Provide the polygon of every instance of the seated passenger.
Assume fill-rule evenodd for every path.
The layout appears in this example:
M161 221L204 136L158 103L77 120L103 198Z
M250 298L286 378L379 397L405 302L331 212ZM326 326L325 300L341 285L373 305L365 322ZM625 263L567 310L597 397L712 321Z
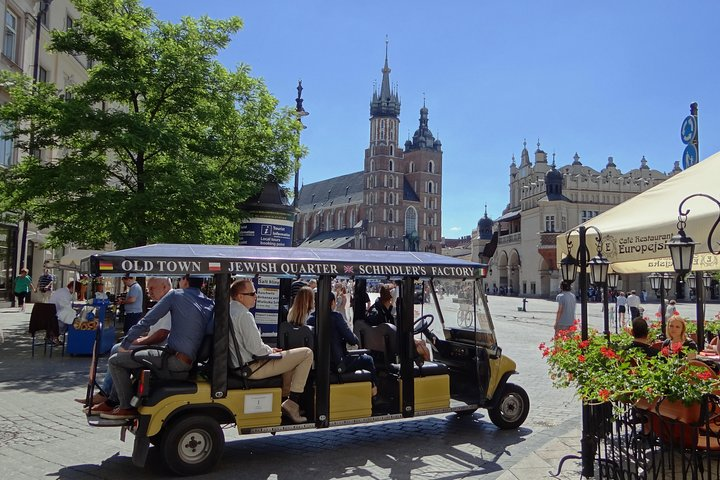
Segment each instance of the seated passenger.
M373 305L369 309L365 320L369 325L374 326L386 323L394 324L394 319L392 313L393 298L390 288L385 285L381 285L380 290L380 294Z
M329 293L330 319L332 324L331 337L331 365L334 371L337 371L338 365L344 364L344 371L366 370L370 372L372 385L372 396L377 396L377 380L373 358L367 354L350 355L347 350L346 345L359 345L359 340L350 329L343 317L335 310L336 304L335 295L331 292ZM316 324L316 313L314 313L307 322L307 324L314 327Z
M628 350L635 349L641 350L648 357L656 356L660 351L650 345L651 343L648 338L649 332L648 326L645 320L641 317L638 317L632 320L632 329L633 341L627 348Z
M696 351L694 352L689 352L688 357L689 359L695 358L697 349L697 344L686 335L686 322L681 316L673 316L667 321L666 330L666 339L663 343L663 353L667 347L669 353L682 353L682 349L687 347Z
M313 289L307 286L303 286L298 291L294 298L293 304L292 305L288 312L287 321L294 326L301 326L305 325L315 307L314 302L314 294Z
M300 415L299 403L313 362L313 352L309 348L303 347L285 350L270 347L263 342L254 318L249 309L255 306L257 293L251 280L247 279L241 279L236 281L231 285L230 294L232 301L230 302L231 332L232 337L229 350L231 367L238 370L248 363L252 371L248 379L262 379L283 374L283 397L290 395L281 405L282 410L293 423L307 423L307 418ZM283 358L257 361L253 364L254 356L264 356L273 353L281 353Z

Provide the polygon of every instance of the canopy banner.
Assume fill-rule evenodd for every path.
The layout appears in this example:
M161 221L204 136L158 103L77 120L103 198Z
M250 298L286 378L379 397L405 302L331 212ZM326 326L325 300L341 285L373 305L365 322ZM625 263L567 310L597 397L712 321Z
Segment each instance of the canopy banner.
M217 246L197 245L153 245L114 252L105 252L82 260L87 272L96 275L109 275L130 274L139 276L156 275L178 276L183 274L210 275L225 273L241 275L258 275L291 277L328 275L337 276L398 277L437 277L474 279L486 276L486 265L423 252L397 252L320 249L304 249L288 247Z
M622 273L635 273L659 271L673 271L666 243L678 232L678 210L681 203L691 195L701 193L720 200L720 153L716 153L702 162L674 175L665 181L606 211L582 224L586 229L586 242L590 259L597 254L596 229L602 233L601 252L610 262L613 270ZM714 232L716 239L710 238L713 225L720 215L720 210L715 202L703 197L694 197L684 201L683 210L689 210L686 220L685 231L696 243L694 266L699 270L719 270L717 256L710 253L708 242L712 242L712 249L717 250L720 245L717 241L720 231ZM567 254L567 234L560 234L556 239L557 259L559 263ZM573 256L577 258L577 250L579 246L579 234L577 226L569 236Z

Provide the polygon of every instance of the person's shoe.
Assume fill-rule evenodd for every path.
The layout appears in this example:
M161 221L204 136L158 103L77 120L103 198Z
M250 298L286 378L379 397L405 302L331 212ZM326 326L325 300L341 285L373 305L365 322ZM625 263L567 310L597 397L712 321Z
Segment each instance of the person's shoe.
M138 413L137 409L132 408L125 409L118 407L110 412L101 412L100 417L104 419L115 420L122 420L131 419L137 417Z
M307 423L307 418L300 415L300 408L298 404L292 400L289 399L284 401L281 405L281 409L284 414L289 418L292 423Z
M83 412L87 414L95 415L104 413L108 413L112 412L115 408L115 406L111 405L108 402L105 401L95 404L91 407L84 407Z
M91 400L91 404L94 405L106 402L108 398L104 395L100 393L95 393L97 394L94 394ZM86 400L86 398L75 398L74 401L78 403L84 404Z

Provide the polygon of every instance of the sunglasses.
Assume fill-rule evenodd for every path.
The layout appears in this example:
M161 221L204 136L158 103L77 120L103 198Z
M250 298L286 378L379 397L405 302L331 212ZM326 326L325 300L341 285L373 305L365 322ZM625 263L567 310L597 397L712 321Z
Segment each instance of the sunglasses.
M239 292L240 295L244 295L253 296L253 297L257 295L257 292L255 291L251 292Z

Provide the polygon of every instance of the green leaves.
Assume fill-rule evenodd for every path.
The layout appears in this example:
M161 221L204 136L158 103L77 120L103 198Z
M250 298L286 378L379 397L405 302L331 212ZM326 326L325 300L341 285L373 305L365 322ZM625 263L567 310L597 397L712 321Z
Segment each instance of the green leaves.
M215 59L243 24L238 17L223 20L183 18L178 24L160 21L134 0L82 0L75 2L82 16L70 30L53 32L50 50L95 60L86 82L78 83L61 92L52 84L33 85L29 78L2 72L0 80L7 85L13 100L0 107L0 120L15 126L11 134L23 154L23 162L1 172L0 201L5 208L27 211L36 224L53 227L50 244L72 243L97 248L111 241L119 248L154 242L235 243L242 213L235 208L255 193L270 175L282 182L289 178L295 158L304 153L299 144L300 125L292 111L280 108L261 80L251 77L249 67L242 65L230 72ZM43 162L28 156L33 147L43 149Z

